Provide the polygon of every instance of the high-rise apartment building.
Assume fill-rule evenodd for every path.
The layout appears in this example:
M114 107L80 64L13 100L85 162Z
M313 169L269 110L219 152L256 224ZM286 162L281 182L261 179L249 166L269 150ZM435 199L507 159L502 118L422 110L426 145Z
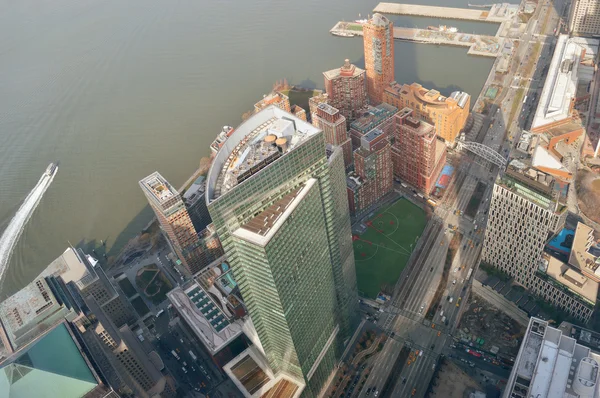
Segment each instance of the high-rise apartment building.
M352 163L352 144L346 129L346 120L339 110L330 105L323 103L318 105L314 116L313 125L322 130L325 138L325 143L341 147L343 152L344 160L344 164L347 169Z
M470 96L466 93L457 91L452 93L449 97L442 96L439 91L426 89L416 82L410 85L401 85L394 82L386 87L384 95L384 101L400 109L407 107L412 109L416 118L426 121L435 126L437 135L445 141L449 143L454 143L466 123L469 114L470 104Z
M329 100L329 104L340 111L340 113L344 116L349 128L349 123L360 116L367 104L366 85L366 71L351 64L347 58L343 66L323 73L326 92Z
M377 105L384 101L384 91L387 86L394 81L394 45L393 24L388 18L376 12L363 26L364 51L367 86L367 92L371 105Z
M482 256L482 260L505 272L534 294L580 320L587 321L592 314L598 290L598 283L585 276L581 271L544 253L546 243L564 227L567 214L565 192L564 186L550 175L525 165L521 161L513 160L502 177L497 179L493 189Z
M143 179L139 183L153 210L175 253L190 274L194 274L199 271L210 262L222 254L218 239L209 235L200 237L195 228L180 194L157 171Z
M292 105L290 109L290 113L291 113L295 116L304 121L307 121L307 117L305 109L304 109L298 105Z
M327 104L328 102L328 96L326 93L320 92L319 93L310 98L308 102L309 106L309 111L311 119L311 124L312 122L313 126L318 127L316 123L316 119L315 117L318 106L319 105L323 103Z
M436 138L435 129L431 124L414 118L412 109L405 108L396 114L395 119L396 126L394 143L392 149L392 160L394 168L394 173L397 177L426 194L430 193L445 163L446 155L446 149L444 144Z
M317 396L335 370L344 343L352 334L356 324L357 291L342 151L336 146L330 156L326 155L324 134L321 130L272 105L252 116L240 125L228 140L228 144L216 156L208 176L207 193L208 208L234 273L260 341L260 348L273 374L284 374L303 390L304 396Z
M255 113L259 112L269 106L273 105L287 112L291 112L291 107L289 97L282 93L277 91L273 91L267 95L265 95L261 101L257 102L254 106L254 111Z
M369 105L365 112L357 119L351 123L350 128L349 135L351 139L353 149L358 149L361 145L363 135L364 136L374 129L378 129L383 131L388 139L393 136L395 127L394 120L394 116L399 110L393 106L386 103L383 103L375 107Z
M354 151L354 158L355 172L348 175L348 180L347 180L350 209L352 214L359 214L368 209L378 201L393 190L393 168L391 154L391 144L385 132L379 129L375 129L362 137L360 147Z
M573 0L571 7L569 18L569 30L572 35L581 36L600 36L600 3L596 0Z

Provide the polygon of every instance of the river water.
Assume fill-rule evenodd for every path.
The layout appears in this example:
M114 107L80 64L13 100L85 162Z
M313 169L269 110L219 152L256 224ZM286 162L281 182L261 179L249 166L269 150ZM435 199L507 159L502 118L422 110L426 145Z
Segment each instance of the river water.
M322 71L341 66L345 58L364 67L362 39L333 37L327 32L339 20L353 20L372 12L377 0L313 0L295 1L251 0L51 0L0 0L0 230L5 228L50 161L60 160L60 171L27 226L15 250L2 288L5 295L24 286L70 244L98 244L101 239L106 241L112 254L147 223L151 215L137 181L157 169L175 186L180 186L197 167L200 158L209 154L208 146L223 125L236 125L246 110L271 89L276 80L286 78L292 84L323 88ZM447 94L459 88L477 97L493 63L491 59L467 56L465 49L396 42L396 80L402 83L418 82ZM496 34L497 24L391 17L400 26L425 27L429 25L450 24L466 32ZM470 0L414 0L410 3L465 7Z

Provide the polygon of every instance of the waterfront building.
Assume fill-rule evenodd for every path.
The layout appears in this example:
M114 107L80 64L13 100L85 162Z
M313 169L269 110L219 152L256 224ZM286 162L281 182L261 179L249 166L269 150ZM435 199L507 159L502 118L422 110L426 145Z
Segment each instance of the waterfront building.
M427 195L430 193L445 163L446 157L446 148L442 141L437 139L434 126L424 121L419 120L414 117L414 110L405 107L395 115L395 137L393 146L391 150L395 176Z
M291 113L295 116L304 121L307 121L306 111L301 107L297 105L292 105L291 108L290 113Z
M367 104L366 85L366 71L351 64L347 58L342 67L330 70L323 73L326 92L329 100L329 104L340 111L340 113L346 118L347 128L350 123L361 115Z
M413 116L435 126L438 137L451 144L455 142L466 122L469 114L470 104L470 95L466 93L457 91L452 93L449 97L442 96L439 91L426 89L417 83L400 85L396 82L393 82L385 88L384 101L400 109L407 108L411 108L414 112Z
M269 94L264 96L262 100L258 102L254 105L254 111L255 113L259 112L269 106L273 105L287 112L291 112L291 107L290 102L288 96L277 91L274 91Z
M322 130L324 135L326 144L342 147L344 162L345 167L348 168L352 163L352 144L346 129L346 119L339 110L326 103L322 103L318 105L314 115L313 124L316 127Z
M364 136L374 129L382 130L388 138L393 137L395 125L394 124L394 117L398 110L397 108L386 103L382 103L374 107L372 106L368 106L364 113L357 119L350 124L350 128L349 135L351 139L353 149L358 149L361 145L362 137Z
M112 398L120 397L109 386L105 385L86 354L64 320L52 328L43 332L29 344L11 355L0 363L0 396L11 398L27 397L46 398L93 398L97 397Z
M355 171L349 174L347 178L349 204L351 213L355 215L359 215L372 206L386 195L393 191L393 169L391 151L391 145L389 139L384 131L378 129L374 129L362 137L360 147L354 151L354 159Z
M316 127L318 127L316 123L316 119L315 117L318 106L319 105L323 103L327 104L328 102L328 94L324 93L319 90L319 93L310 98L309 99L308 104L309 102L309 111L311 119L311 123Z
M363 26L364 52L367 86L367 91L371 106L375 106L385 101L383 93L386 87L394 81L394 47L393 24L388 18L376 12Z
M256 375L267 375L259 386L253 385L247 396L259 396L278 383L288 383L295 396L301 392L307 397L318 396L335 372L344 345L349 339L357 324L357 291L342 149L335 146L327 157L325 137L321 130L274 106L270 106L241 123L216 156L208 176L207 191L208 208L234 273L249 314L255 326L260 344L252 346L228 365L227 372L242 390L246 387L243 376L249 367L257 365Z
M593 311L598 289L598 283L584 275L582 271L565 263L545 252L546 245L550 238L560 233L564 226L567 215L567 202L568 184L523 162L527 159L512 160L504 175L497 180L493 188L482 256L483 261L502 270L538 297L578 319L587 322Z
M590 337L599 338L597 333L583 329L564 323L558 328L554 328L546 321L534 317L530 320L509 378L503 396L504 398L555 397L578 397L595 398L600 396L600 385L599 372L600 356L598 352L597 340L591 345L585 341ZM583 337L580 341L576 336Z
M600 3L596 0L572 0L569 18L569 33L576 36L584 36L595 37L600 36Z
M166 181L157 171L138 182L148 200L173 250L183 265L190 274L194 274L223 254L216 237L209 232L203 232L201 237L194 226L184 202L179 192Z

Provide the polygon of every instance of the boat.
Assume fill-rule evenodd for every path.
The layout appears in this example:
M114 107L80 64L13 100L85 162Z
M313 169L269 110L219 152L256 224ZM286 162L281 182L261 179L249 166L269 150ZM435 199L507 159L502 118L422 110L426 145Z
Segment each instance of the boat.
M58 162L54 162L50 163L45 172L45 173L48 177L52 177L55 173L57 169L58 165Z
M456 33L458 32L458 29L455 27L449 27L445 25L440 25L438 30L441 32Z
M366 19L358 19L354 21L356 22L355 23L361 24L365 24L369 21Z
M430 30L434 31L438 31L440 30L439 27L433 26L428 26L427 29Z
M332 31L331 33L336 36L345 37L354 37L355 35L354 33L338 31Z

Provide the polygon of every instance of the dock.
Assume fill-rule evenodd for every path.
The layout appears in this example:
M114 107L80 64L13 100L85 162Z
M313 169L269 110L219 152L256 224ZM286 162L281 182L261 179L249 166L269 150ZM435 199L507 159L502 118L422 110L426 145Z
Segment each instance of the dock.
M468 54L489 57L497 57L502 54L505 39L495 36L478 35L465 33L456 33L430 30L399 27L394 27L394 38L398 40L421 43L440 45L447 45L468 48ZM339 22L329 31L334 35L346 37L359 37L363 35L361 24L349 22Z
M495 23L502 23L511 20L518 11L518 5L511 5L507 3L493 4L490 10L483 10L465 9L448 7L417 5L380 2L373 11L374 13L426 17L446 19L464 20Z

